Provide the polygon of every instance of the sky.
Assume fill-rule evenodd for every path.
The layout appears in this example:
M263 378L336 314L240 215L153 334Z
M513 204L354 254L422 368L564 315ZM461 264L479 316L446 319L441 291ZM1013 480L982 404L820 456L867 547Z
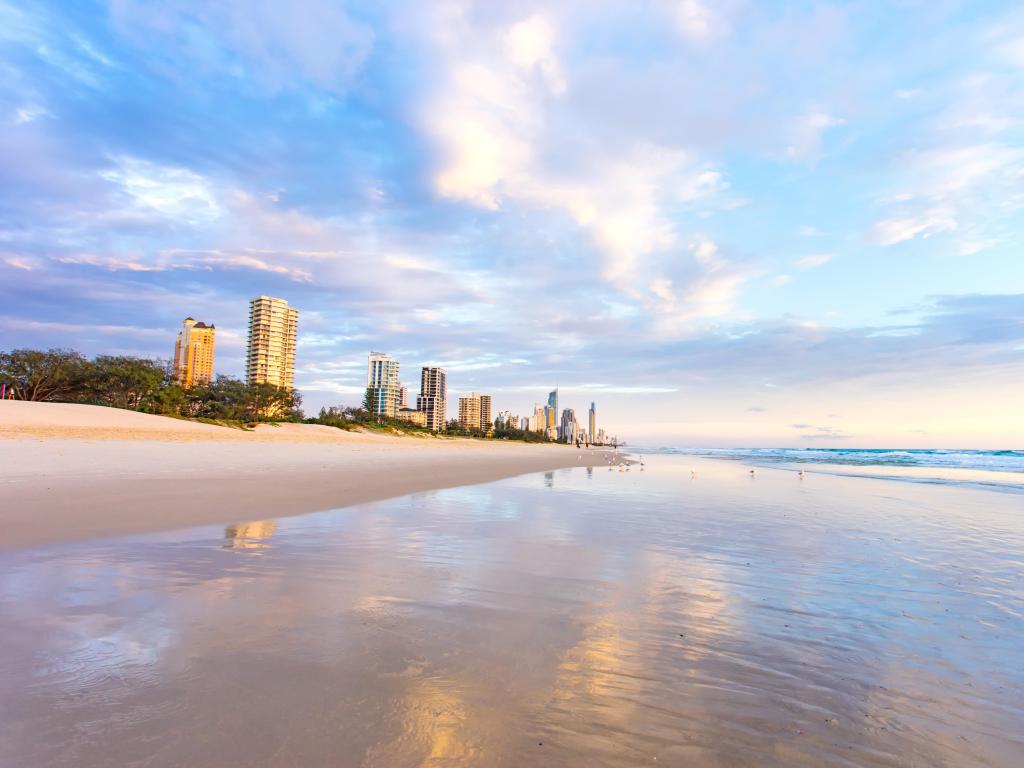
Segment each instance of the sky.
M727 0L342 2L338 0L129 0L0 2L0 349L70 347L84 352L168 358L185 315L217 325L216 372L242 376L248 299L263 294L284 298L300 310L296 380L308 411L361 402L370 350L394 355L413 393L423 364L448 368L451 411L460 392L490 392L496 409L527 415L554 385L581 421L594 400L600 426L636 444L691 446L1023 448L1024 432L1024 10L1019 3L928 0L837 2Z

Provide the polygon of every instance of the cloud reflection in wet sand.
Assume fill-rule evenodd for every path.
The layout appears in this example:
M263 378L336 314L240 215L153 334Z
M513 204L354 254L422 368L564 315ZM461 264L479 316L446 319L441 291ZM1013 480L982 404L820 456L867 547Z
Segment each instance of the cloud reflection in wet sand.
M798 485L788 472L763 471L750 483L735 465L708 465L693 483L686 460L667 457L638 474L570 471L437 492L318 515L5 554L0 559L0 745L12 765L61 766L151 765L283 766L626 765L644 764L877 765L1015 765L1021 753L1024 605L1019 569L1024 530L1014 495L818 476Z

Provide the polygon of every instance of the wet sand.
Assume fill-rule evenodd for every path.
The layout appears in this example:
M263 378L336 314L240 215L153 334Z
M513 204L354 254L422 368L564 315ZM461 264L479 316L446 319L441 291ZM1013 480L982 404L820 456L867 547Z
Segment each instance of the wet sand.
M277 517L351 505L421 491L489 481L554 468L582 465L596 457L566 446L493 441L353 433L318 425L262 425L253 432L93 406L0 401L0 550L75 540L273 516Z
M741 464L650 456L645 470L572 469L420 494L317 514L0 553L0 764L15 766L637 766L1017 766L1024 751L1024 576L1024 520L1017 495L980 490L759 469L752 479Z

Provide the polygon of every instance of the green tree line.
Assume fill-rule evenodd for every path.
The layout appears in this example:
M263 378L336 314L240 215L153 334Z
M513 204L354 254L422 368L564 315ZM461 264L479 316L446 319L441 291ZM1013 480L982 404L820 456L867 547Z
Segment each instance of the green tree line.
M177 382L167 361L129 356L101 355L89 359L74 350L64 349L37 350L17 349L0 353L0 381L20 400L81 403L106 406L157 414L226 421L250 422L265 421L296 421L302 418L301 397L297 390L265 384L247 384L235 378L220 375L212 382L185 389Z

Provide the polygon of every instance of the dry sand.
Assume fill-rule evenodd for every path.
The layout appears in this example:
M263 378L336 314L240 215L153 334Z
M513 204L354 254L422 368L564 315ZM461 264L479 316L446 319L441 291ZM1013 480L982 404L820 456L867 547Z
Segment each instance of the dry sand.
M96 406L0 401L0 550L80 539L299 514L440 488L486 482L525 473L593 463L596 457L570 447L476 440L404 437L350 432L317 425L263 425L252 432Z

